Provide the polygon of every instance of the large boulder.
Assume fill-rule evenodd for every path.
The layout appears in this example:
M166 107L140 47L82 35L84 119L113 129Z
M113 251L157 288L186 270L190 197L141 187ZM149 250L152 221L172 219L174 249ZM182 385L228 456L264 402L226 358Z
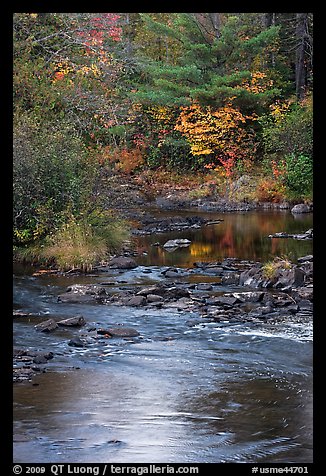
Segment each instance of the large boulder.
M239 284L245 286L266 288L270 288L272 287L280 289L289 288L294 288L302 286L305 281L307 273L300 267L296 266L286 269L280 267L276 269L274 275L268 278L264 275L263 267L256 266L241 273L240 276Z
M160 295L164 295L166 291L167 287L164 285L160 283L156 283L158 284L152 285L142 289L136 293L136 295L143 296L147 296L151 294Z
M110 260L108 264L109 267L115 269L133 269L137 267L138 266L136 262L133 258L123 256L119 256Z
M303 203L295 205L291 210L291 213L295 214L308 213L311 211L309 206L307 204Z

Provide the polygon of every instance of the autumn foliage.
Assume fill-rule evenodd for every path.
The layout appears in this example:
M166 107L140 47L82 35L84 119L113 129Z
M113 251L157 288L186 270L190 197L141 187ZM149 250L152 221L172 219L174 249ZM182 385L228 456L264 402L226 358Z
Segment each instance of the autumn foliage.
M254 137L250 124L256 117L242 114L240 110L233 106L231 100L223 107L215 110L208 106L203 107L198 104L194 104L188 107L183 107L178 120L175 129L185 135L190 144L192 153L197 156L209 168L220 165L224 167L227 177L231 176L237 161L245 160L249 160L254 157L255 147ZM207 165L207 158L210 160Z

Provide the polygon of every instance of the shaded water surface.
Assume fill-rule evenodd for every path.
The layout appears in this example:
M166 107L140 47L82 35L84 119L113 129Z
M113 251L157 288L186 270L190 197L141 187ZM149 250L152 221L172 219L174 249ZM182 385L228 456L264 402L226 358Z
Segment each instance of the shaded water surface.
M34 276L17 271L14 280L14 307L35 314L31 317L14 319L14 346L54 352L55 357L47 366L47 373L38 375L33 384L14 384L14 462L159 462L163 463L184 462L312 462L312 325L291 322L271 325L211 323L189 327L187 321L196 317L196 313L106 305L58 303L56 298L70 283L102 282L104 277L76 277ZM296 220L288 213L255 213L224 215L224 223L181 235L192 240L192 248L173 253L163 252L161 248L151 247L150 242L161 241L171 235L138 237L138 245L148 253L139 258L140 267L126 272L111 271L105 278L137 283L142 286L162 279L160 265L190 266L190 262L217 259L226 256L253 259L291 252L295 256L312 253L312 243L281 239L274 245L265 236L278 231L301 232L312 227L311 218ZM140 336L132 339L101 339L84 348L72 348L67 345L69 339L94 326L111 326L121 324L138 329ZM82 314L88 323L82 330L61 329L49 335L35 332L34 325L49 316L57 319ZM212 249L206 252L209 243Z

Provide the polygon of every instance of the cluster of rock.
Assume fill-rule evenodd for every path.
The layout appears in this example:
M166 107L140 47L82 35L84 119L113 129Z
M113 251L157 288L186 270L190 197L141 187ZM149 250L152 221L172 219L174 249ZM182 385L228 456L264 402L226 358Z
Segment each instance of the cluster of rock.
M178 216L162 218L157 217L153 216L148 216L141 218L141 225L137 228L132 231L134 235L147 235L155 233L162 233L174 231L182 231L192 229L198 229L205 225L215 224L220 223L222 219L215 220L213 221L203 217L195 215L189 216Z
M277 267L272 277L266 277L261 263L256 263L240 260L231 259L213 263L195 263L195 268L205 275L214 276L221 279L211 283L202 282L195 284L172 282L161 282L140 289L137 285L117 290L107 289L103 286L97 285L72 286L63 294L57 297L60 302L76 302L87 297L88 301L97 303L146 308L173 308L181 312L197 312L204 320L210 319L215 321L242 322L257 320L265 321L269 319L278 320L296 316L296 319L311 318L313 306L313 256L306 256L298 260L298 264L287 268ZM244 287L249 287L251 291L233 292L219 292L219 284L233 284ZM184 276L184 272L174 268L170 268L164 271L164 276L169 279ZM255 287L259 291L252 291Z
M42 368L42 364L45 364L54 357L52 352L46 352L38 351L27 349L22 349L14 348L13 353L13 382L21 382L30 381L35 374L45 371L43 366Z
M267 277L262 263L232 258L214 262L196 262L191 269L166 268L161 273L161 280L149 286L129 285L119 287L118 281L98 284L76 284L69 287L57 297L59 303L85 303L134 307L141 309L169 309L186 314L195 313L196 317L185 322L186 326L206 325L209 321L226 325L237 323L249 323L269 324L291 319L297 322L306 322L312 318L313 308L313 255L308 255L298 259L296 264L275 267L273 275ZM49 353L24 349L14 349L14 382L30 381L36 373L45 371L45 367L54 356L52 352ZM70 347L86 347L97 339L122 338L131 339L141 336L138 330L121 324L114 327L93 327L72 337L67 343ZM71 333L84 327L87 323L83 316L79 315L64 319L51 317L35 325L35 332L52 333L64 328ZM132 269L138 266L132 258L122 256L113 258L108 265L110 269ZM237 290L222 291L220 285L234 285ZM14 317L19 318L30 317L28 313L16 311ZM201 281L192 283L183 280L194 275ZM205 282L206 277L213 282Z
M279 232L272 234L268 235L269 238L290 238L300 240L309 240L313 239L313 229L308 229L306 232L298 234L291 234L284 232Z
M54 356L53 352L47 352L31 349L15 348L13 354L13 380L16 384L20 382L32 381L35 375L46 372L47 366L52 360ZM67 341L67 345L71 347L85 347L97 340L103 338L130 338L140 336L139 332L135 328L126 327L122 325L105 329L92 327L88 328L86 332L73 337ZM70 329L84 327L87 323L83 316L80 315L58 321L53 318L45 320L34 326L35 331L47 333L52 333L61 327L71 328ZM14 317L25 317L32 315L19 312L14 312Z
M290 209L293 214L311 213L313 210L313 204L300 203L293 206L291 203L285 201L281 202L260 202L249 199L239 200L235 199L235 200L218 197L213 193L212 195L195 199L185 198L185 195L179 196L175 194L169 194L156 198L155 203L159 208L166 210L199 209L203 211L214 211L223 213L237 211L247 211L261 209ZM235 187L233 185L233 193L237 191ZM238 180L241 181L242 177Z

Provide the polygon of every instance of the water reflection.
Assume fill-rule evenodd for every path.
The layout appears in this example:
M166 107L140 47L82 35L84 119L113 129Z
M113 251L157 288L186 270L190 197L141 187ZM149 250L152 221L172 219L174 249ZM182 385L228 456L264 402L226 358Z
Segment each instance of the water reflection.
M122 367L119 372L82 371L73 373L48 374L39 378L39 387L15 387L15 423L14 433L17 442L22 435L24 439L15 445L14 462L156 462L160 461L171 462L312 462L312 400L310 391L302 392L300 387L309 388L311 383L294 381L292 386L278 379L258 378L211 382L210 388L197 386L196 391L182 385L182 381L161 378L157 375L134 375Z
M268 238L268 235L283 231L289 233L301 233L312 227L312 214L304 214L299 218L286 211L255 212L220 214L203 214L211 219L223 218L222 222L218 224L205 226L200 229L190 230L179 232L164 233L152 236L137 237L138 250L148 250L148 254L139 259L140 264L149 265L159 265L172 266L177 264L181 266L192 266L194 261L201 261L220 260L226 257L232 257L262 261L268 260L275 256L285 255L294 260L300 256L312 253L312 240L296 240L289 238ZM175 238L186 238L192 241L191 245L187 248L182 248L170 253L159 246L150 246L159 241L162 246L167 240Z
M215 452L220 462L225 462L238 460L244 462L264 462L281 461L285 462L312 461L312 382L308 380L300 385L296 382L292 385L277 378L259 378L243 379L239 381L228 382L219 386L218 390L209 392L205 395L191 399L185 407L189 411L196 411L199 416L205 416L205 423L207 435L228 435L227 441L217 445Z

